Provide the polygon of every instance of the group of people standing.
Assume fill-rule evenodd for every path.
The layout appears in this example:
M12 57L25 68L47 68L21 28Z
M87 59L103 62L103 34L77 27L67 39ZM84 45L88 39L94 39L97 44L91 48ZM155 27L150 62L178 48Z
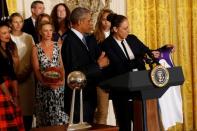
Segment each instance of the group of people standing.
M130 98L130 94L126 92L121 93L102 88L98 86L100 81L134 70L145 70L145 64L143 58L145 54L153 54L155 58L160 56L159 51L152 51L147 47L134 35L129 35L129 29L128 20L124 15L115 14L109 9L102 9L97 20L96 26L94 32L91 16L91 11L83 7L77 7L71 13L64 3L57 4L53 9L50 15L44 13L44 3L41 1L34 1L31 6L32 17L24 20L20 13L13 13L10 17L9 25L4 22L0 23L0 61L1 65L0 72L0 108L4 113L0 113L0 124L0 129L13 129L21 131L25 130L29 131L31 129L33 113L36 115L36 127L67 124L69 119L70 107L72 95L72 90L66 85L66 79L69 73L76 70L81 71L86 75L87 80L87 84L84 90L83 106L84 116L84 120L92 124L96 118L96 123L102 124L106 124L108 106L109 104L109 93L113 102L117 121L120 131L131 131L132 109ZM57 68L62 75L62 78L55 82L46 81L43 72L52 67ZM74 121L78 123L80 110L79 105L79 93L77 90L76 95L76 101ZM96 115L94 114L97 108Z

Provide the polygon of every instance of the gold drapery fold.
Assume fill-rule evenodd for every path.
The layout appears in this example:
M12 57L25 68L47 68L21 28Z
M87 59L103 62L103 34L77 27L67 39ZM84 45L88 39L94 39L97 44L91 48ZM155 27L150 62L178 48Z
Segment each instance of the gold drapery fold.
M11 14L15 12L16 12L17 6L17 1L15 0L6 0L9 12L9 14Z
M194 113L194 129L196 129L197 131L197 67L196 69L197 65L197 22L196 24L197 18L197 2L196 0L192 0L192 23L191 21L192 29L192 46L191 44L192 52L191 58L192 60L192 65L193 77L192 78L193 82L192 80L193 85L194 89L193 87L193 91L194 109L193 107Z
M197 21L197 0L127 0L127 16L129 20L130 28L130 32L136 35L148 46L152 49L155 49L162 46L165 44L173 43L176 47L176 51L172 55L176 66L182 66L185 78L185 81L182 87L183 110L184 120L184 124L178 124L168 130L171 131L193 131L197 130Z

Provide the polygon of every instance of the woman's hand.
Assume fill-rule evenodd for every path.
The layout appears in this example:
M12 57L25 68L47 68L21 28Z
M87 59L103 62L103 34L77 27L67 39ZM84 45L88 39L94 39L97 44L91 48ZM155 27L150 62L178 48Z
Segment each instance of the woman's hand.
M52 89L57 89L62 86L64 85L64 80L60 80L57 82L51 83L47 82L43 82L43 86L44 86L48 87Z
M155 58L159 58L160 56L160 52L158 51L152 51L152 55L153 54Z
M168 48L172 48L172 50L170 51L174 52L175 50L175 45L171 44L166 44L167 49Z

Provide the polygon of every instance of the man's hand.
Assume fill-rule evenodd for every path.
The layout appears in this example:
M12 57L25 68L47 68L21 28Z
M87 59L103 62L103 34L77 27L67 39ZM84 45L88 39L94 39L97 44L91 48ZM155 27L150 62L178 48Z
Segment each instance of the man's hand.
M108 66L109 64L109 60L105 53L106 52L102 52L97 61L98 64L101 69Z

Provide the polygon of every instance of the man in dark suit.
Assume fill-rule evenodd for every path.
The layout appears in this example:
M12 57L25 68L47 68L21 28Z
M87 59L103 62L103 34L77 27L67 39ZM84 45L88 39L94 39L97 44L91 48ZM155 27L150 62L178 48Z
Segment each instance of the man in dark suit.
M81 71L86 75L87 81L86 87L84 88L83 93L84 97L83 101L84 111L84 120L90 123L92 123L96 106L96 86L98 83L99 77L101 77L102 73L102 68L106 67L109 64L108 59L105 55L105 53L100 51L95 39L93 37L89 36L84 37L85 34L91 32L93 26L91 18L91 13L88 9L80 7L78 7L73 10L70 16L70 19L72 27L70 31L68 32L67 36L64 40L62 47L62 58L64 65L65 70L65 74L67 75L71 72L77 70ZM69 87L66 87L65 92L65 108L67 113L69 114L72 91ZM75 113L74 120L75 122L79 122L79 108L79 92L76 92L76 96Z
M35 27L36 20L38 16L44 12L44 4L43 2L38 0L39 1L33 1L31 5L31 10L32 16L24 20L24 25L22 31L23 31L31 35L32 35L33 38L35 43L36 43L40 42L38 40L38 35L36 30Z

